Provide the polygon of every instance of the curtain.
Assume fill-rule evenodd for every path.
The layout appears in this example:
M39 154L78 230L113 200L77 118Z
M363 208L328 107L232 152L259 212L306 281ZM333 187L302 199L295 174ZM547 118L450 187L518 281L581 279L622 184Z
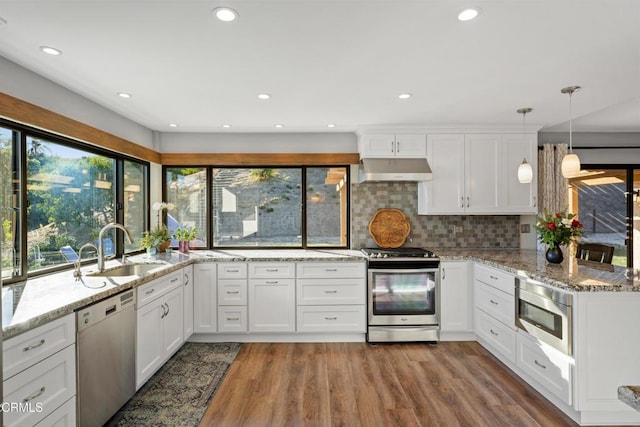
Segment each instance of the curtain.
M539 212L547 211L552 213L566 210L568 206L568 180L562 176L561 169L561 163L563 158L567 153L567 144L543 144L542 149L538 153L538 200Z

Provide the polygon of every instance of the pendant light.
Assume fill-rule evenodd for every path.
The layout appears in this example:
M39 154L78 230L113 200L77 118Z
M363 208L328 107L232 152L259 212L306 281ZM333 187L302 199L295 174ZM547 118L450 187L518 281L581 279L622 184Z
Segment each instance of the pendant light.
M562 160L561 167L562 175L566 178L576 177L579 173L581 168L579 157L572 152L572 94L580 89L580 86L569 86L561 89L561 93L565 94L569 94L569 111L570 115L569 120L569 150Z
M520 165L519 164L517 175L520 183L531 183L533 178L533 171L531 165L527 161L525 157ZM526 138L526 120L525 118L526 114L531 112L533 108L522 108L517 110L517 113L522 114L523 118L523 142Z

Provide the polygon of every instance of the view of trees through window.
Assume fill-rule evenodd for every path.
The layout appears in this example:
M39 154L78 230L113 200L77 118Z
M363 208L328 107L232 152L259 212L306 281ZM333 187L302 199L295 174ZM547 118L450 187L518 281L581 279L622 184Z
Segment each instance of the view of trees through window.
M0 244L2 251L0 255L2 262L1 268L2 272L2 278L8 278L18 275L21 269L21 263L20 250L21 246L19 212L19 177L17 171L18 157L16 147L16 132L0 127L0 217L2 221L0 233Z
M195 239L190 242L191 247L207 247L207 208L206 168L179 168L166 168L165 173L166 180L165 185L166 201L175 205L177 209L167 212L167 225L172 236L178 228L196 229ZM172 242L172 246L178 246L175 238Z

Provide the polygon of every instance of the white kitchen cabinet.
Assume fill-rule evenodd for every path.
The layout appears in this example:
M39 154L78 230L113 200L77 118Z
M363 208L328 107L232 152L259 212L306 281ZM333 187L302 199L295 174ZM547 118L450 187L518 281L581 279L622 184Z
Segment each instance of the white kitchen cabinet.
M427 145L426 134L422 133L378 133L374 134L366 134L361 136L359 140L359 150L361 158L385 158L392 157L415 158L417 157L424 158L426 154L426 147Z
M428 134L427 154L433 173L432 181L418 182L418 213L427 215L442 214L528 214L536 212L537 174L537 154L534 135L530 135L523 139L523 135L499 134ZM534 180L529 184L520 184L517 178L517 169L525 156L534 169Z
M194 266L194 333L212 333L217 332L217 288L216 263L195 263Z
M183 309L183 335L185 341L194 333L194 314L193 310L194 306L194 294L193 265L190 265L183 268L183 281L184 291L183 300L184 304Z
M183 311L184 307L183 294L183 271L179 270L164 277L138 287L138 304L136 308L137 327L136 340L136 389L140 388L164 363L174 353L179 349L183 342ZM158 295L153 299L149 298L149 295ZM155 289L162 289L162 292L155 292ZM178 282L174 281L175 277L179 277Z
M294 332L296 307L295 294L295 263L279 263L257 262L248 264L249 270L248 292L249 332Z
M473 339L473 326L472 283L470 279L468 261L442 261L440 265L440 308L440 318L441 340Z
M35 427L76 427L77 422L76 419L76 398L73 397L42 420L35 425Z
M220 263L217 270L218 280L217 286L218 294L218 330L222 333L246 333L248 328L247 296L248 288L248 283L247 275L248 267L247 263L241 262L233 262L231 263Z
M474 330L480 344L505 363L516 365L516 343L515 308L515 275L478 263L474 263Z

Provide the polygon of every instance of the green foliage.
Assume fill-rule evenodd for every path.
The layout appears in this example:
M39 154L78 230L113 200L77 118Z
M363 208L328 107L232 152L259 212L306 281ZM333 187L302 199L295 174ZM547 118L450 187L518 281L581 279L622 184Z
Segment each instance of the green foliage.
M173 237L177 240L180 241L190 241L194 239L196 234L197 228L195 227L191 227L193 228L186 227L182 228L178 227L175 232Z
M537 222L534 227L537 231L539 235L539 240L543 243L547 244L551 249L558 245L566 245L576 238L583 235L582 227L584 225L576 219L576 214L564 212L560 212L552 214L545 211L543 215L537 217Z
M264 182L276 177L279 173L274 169L252 169L250 172L250 176L251 180L256 181Z
M140 249L145 249L149 247L156 247L172 238L166 226L162 225L164 226L158 227L151 231L145 231L140 241Z

